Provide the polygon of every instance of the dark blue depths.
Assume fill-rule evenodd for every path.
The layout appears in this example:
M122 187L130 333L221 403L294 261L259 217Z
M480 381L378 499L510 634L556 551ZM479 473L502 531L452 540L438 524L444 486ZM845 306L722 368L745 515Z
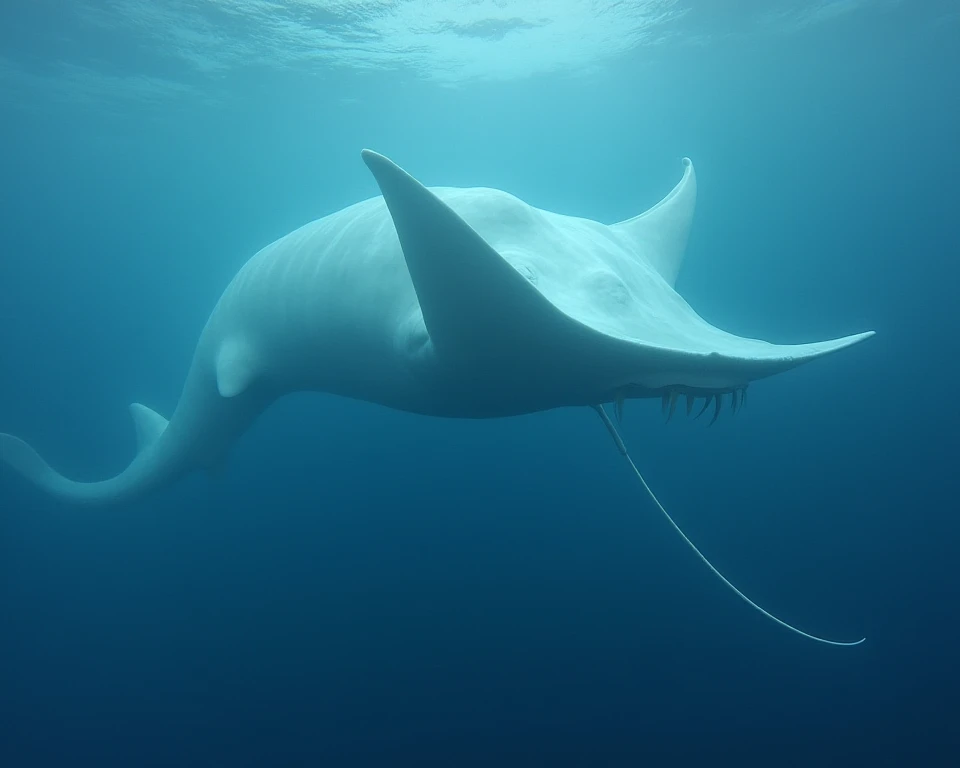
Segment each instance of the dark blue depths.
M107 509L66 508L0 473L0 765L739 765L957 765L956 471L957 193L956 20L935 24L917 10L901 9L784 38L673 48L619 62L597 82L553 78L451 91L411 83L402 93L386 75L368 75L364 100L340 123L323 106L257 85L243 104L153 117L23 112L7 104L0 127L0 428L29 438L66 471L93 478L122 468L134 449L125 403L136 400L171 411L197 335L226 280L256 248L307 220L375 193L358 154L363 145L385 152L430 183L498 185L546 208L613 221L655 201L679 176L679 156L692 155L701 181L698 214L679 289L705 318L732 331L787 343L877 329L876 339L751 388L746 409L709 427L679 418L664 426L658 403L627 403L624 434L642 471L685 530L737 585L771 611L817 635L868 640L852 650L817 646L770 624L731 595L684 548L647 501L594 415L585 409L488 422L440 422L319 395L293 395L268 411L236 447L225 475L192 477L142 503ZM346 75L327 86L341 96L358 85Z

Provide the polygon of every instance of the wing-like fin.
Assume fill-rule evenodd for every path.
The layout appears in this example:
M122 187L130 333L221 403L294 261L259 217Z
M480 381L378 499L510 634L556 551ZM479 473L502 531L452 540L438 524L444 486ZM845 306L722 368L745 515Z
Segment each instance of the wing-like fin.
M430 338L439 355L450 359L462 355L478 362L504 354L506 339L517 342L534 329L541 335L546 323L554 322L572 328L573 324L454 211L427 188L387 158L365 149L361 155L378 183L394 222Z
M714 338L698 337L696 349L688 348L682 334L657 345L632 340L628 336L598 329L553 301L527 280L446 203L389 159L368 149L361 155L377 181L391 214L431 341L439 355L449 360L459 357L479 366L495 359L500 366L510 365L509 354L539 354L543 360L579 360L581 369L620 371L626 369L669 370L676 381L695 377L704 388L735 386L778 373L866 338L873 333L802 345L773 345L709 329ZM671 193L646 213L611 227L630 240L639 257L648 258L672 285L681 264L695 205L696 183L692 163L685 159L685 175ZM650 384L652 389L674 382Z
M689 158L683 158L684 173L681 179L671 192L653 207L635 217L612 225L611 229L630 241L631 247L643 258L650 262L668 284L674 286L684 258L696 204L697 186L694 166Z

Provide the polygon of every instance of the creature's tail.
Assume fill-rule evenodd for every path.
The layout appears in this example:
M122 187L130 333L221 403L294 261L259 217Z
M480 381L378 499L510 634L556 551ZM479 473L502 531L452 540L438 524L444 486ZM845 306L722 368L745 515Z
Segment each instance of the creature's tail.
M854 641L838 641L826 639L806 632L795 627L778 618L760 606L745 595L714 567L674 521L647 484L629 454L623 441L614 425L601 405L595 405L594 408L604 423L615 442L618 450L628 463L655 504L673 528L690 548L700 559L724 584L749 605L774 622L795 633L811 640L830 645L839 646L853 646L864 642L865 638Z
M0 433L0 464L7 464L35 485L53 496L67 501L96 504L127 500L153 487L165 478L164 464L157 448L161 436L168 425L168 421L150 409L135 402L129 408L136 429L138 448L137 457L122 473L108 480L97 482L79 482L68 479L55 470L26 442L12 435Z

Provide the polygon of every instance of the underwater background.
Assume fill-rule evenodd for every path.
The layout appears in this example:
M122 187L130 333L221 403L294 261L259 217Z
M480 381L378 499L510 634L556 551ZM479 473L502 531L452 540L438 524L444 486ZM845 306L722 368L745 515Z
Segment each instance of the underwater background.
M588 408L488 421L433 420L321 394L295 394L274 405L237 444L221 476L194 475L138 503L93 509L56 502L0 467L0 766L576 765L960 766L957 408L960 9L955 2L638 0L634 2L215 0L39 0L0 5L0 430L24 437L65 474L84 480L113 476L135 453L128 402L172 413L202 324L235 271L260 247L304 223L379 193L359 154L365 146L386 154L428 185L500 187L541 208L612 223L643 211L671 189L688 154L698 168L698 208L678 290L704 318L728 331L787 344L877 330L869 342L751 386L745 408L714 423L661 416L659 400L627 402L623 433L638 465L679 524L723 573L761 605L811 633L866 642L851 649L816 645L769 622L728 592L666 525Z

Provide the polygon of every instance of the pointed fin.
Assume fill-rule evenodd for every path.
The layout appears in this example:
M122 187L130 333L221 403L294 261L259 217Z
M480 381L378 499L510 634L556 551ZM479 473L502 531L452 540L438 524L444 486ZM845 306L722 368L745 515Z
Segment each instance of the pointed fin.
M362 157L377 181L392 217L415 289L429 336L439 354L452 359L463 353L475 361L504 352L504 338L518 343L525 334L542 330L546 321L571 325L569 319L553 305L454 211L423 185L387 158L369 150L363 150Z
M696 177L692 161L685 157L682 161L684 169L683 177L670 193L654 206L639 215L611 226L612 230L626 238L639 255L650 263L670 286L674 286L684 258L695 209L697 190Z
M138 454L143 452L147 448L158 440L168 425L168 420L158 414L149 408L139 403L132 403L128 408L133 419L136 432Z
M248 389L256 374L256 359L250 346L243 337L233 337L225 340L221 345L216 357L216 375L218 390L222 397L231 398L241 394Z
M732 336L709 326L693 334L694 345L678 329L662 346L633 339L625 329L617 334L602 330L577 315L580 308L575 301L564 306L564 292L549 294L531 283L440 198L390 160L370 150L363 150L362 158L375 177L391 215L433 347L441 358L481 367L494 361L502 367L537 353L542 365L576 359L593 370L671 370L671 381L642 381L644 386L657 389L680 382L707 388L742 386L744 382L770 376L869 337L870 333L824 342L801 345L778 345ZM632 238L639 258L649 258L672 284L685 248L696 197L696 183L692 164L686 159L684 177L666 198L642 215L612 227L624 237Z

